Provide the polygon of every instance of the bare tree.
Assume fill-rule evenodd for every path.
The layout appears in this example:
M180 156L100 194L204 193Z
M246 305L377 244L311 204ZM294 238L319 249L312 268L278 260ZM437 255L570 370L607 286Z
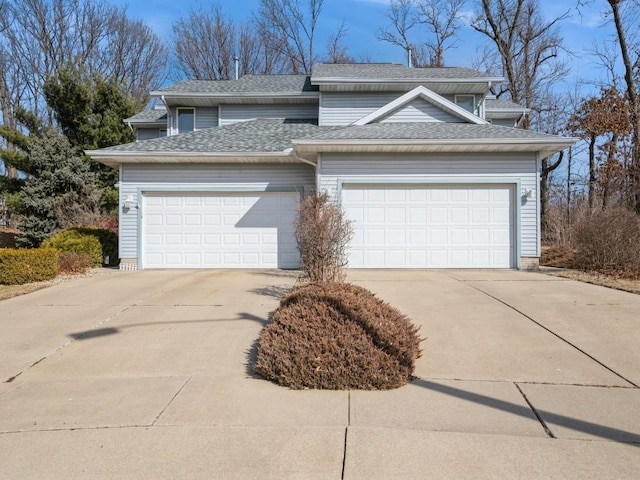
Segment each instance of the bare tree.
M103 47L109 46L108 49L99 48L101 61L95 61L91 63L90 71L94 71L107 78L111 78L124 85L128 92L135 98L140 101L147 98L149 91L159 86L165 78L167 65L168 50L149 26L140 21L131 20L127 18L124 11L120 12L112 17L107 28L107 34Z
M435 67L442 67L445 65L444 60L444 54L446 50L455 46L455 42L449 43L450 39L454 37L462 25L461 16L461 12L464 6L464 0L423 0L418 3L418 16L419 22L427 26L427 28L432 34L433 40L425 44L430 53L429 58L429 65Z
M335 64L340 63L352 63L356 60L348 54L348 46L344 43L344 39L346 36L348 30L343 22L337 31L328 38L325 50L326 50L326 56L323 61L326 63L331 63Z
M51 114L46 112L42 88L45 80L56 73L61 68L70 65L80 65L88 72L124 81L132 94L142 96L161 82L166 64L166 49L154 33L142 23L128 20L125 9L89 0L6 0L6 14L2 20L3 26L0 39L16 70L21 92L19 102L27 108L43 115L50 123L54 122Z
M490 39L494 50L501 59L501 65L506 81L496 93L498 97L504 96L523 106L534 110L543 108L536 102L543 97L539 93L552 90L554 85L568 74L568 67L559 57L559 52L564 49L559 31L559 23L567 17L566 13L549 21L543 20L538 0L480 0L480 12L471 27Z
M240 75L248 74L279 73L284 70L284 58L256 26L250 22L237 23L225 13L219 4L215 3L208 9L199 6L193 9L184 17L177 20L173 26L173 51L174 61L179 71L179 76L197 79L227 80L235 77L234 58L238 58Z
M255 20L261 34L271 47L275 48L286 58L293 73L310 74L317 54L315 48L315 38L318 21L324 4L324 0L260 0L260 7Z
M624 79L629 106L629 112L632 131L632 158L630 167L633 180L633 209L640 215L640 105L637 86L637 75L640 64L640 54L637 46L630 45L630 30L637 32L637 12L631 11L623 12L625 3L631 8L638 6L624 0L607 0L615 27L619 47L625 72Z
M231 79L233 58L236 54L236 27L231 19L225 16L220 5L214 3L210 10L205 10L202 6L192 9L187 16L176 21L173 26L173 34L174 56L181 70L190 78L201 80L206 79Z
M519 104L532 110L532 115L524 120L520 126L526 129L533 127L538 130L555 133L555 128L541 123L532 124L531 119L543 119L545 110L552 110L556 101L551 93L556 83L568 74L568 67L559 57L559 52L564 49L559 31L559 23L568 16L568 12L547 22L542 16L538 0L480 0L480 12L471 27L490 39L494 50L501 60L502 73L507 80L496 93L497 97L506 97ZM544 209L548 201L547 194L548 177L561 163L564 156L560 155L555 158L542 160L541 177L541 200Z
M385 15L390 21L390 25L385 28L378 26L377 37L380 40L397 46L408 52L408 56L412 65L421 66L426 64L427 55L416 47L416 43L410 39L413 30L418 23L416 13L414 9L415 5L415 0L391 0L387 11Z
M447 50L455 46L454 37L462 26L461 18L465 0L391 0L386 15L391 24L385 28L378 27L377 39L399 46L410 53L411 63L416 66L444 67L444 55Z

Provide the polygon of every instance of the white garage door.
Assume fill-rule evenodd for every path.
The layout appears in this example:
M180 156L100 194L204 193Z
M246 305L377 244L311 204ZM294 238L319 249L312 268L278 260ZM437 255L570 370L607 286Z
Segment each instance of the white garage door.
M296 245L293 224L298 206L299 196L297 192L213 193L145 193L143 205L143 268L298 268L299 256Z
M512 188L508 186L492 185L471 186L378 185L343 185L342 200L348 218L353 221L354 235L349 252L349 267L356 268L508 268L514 266Z

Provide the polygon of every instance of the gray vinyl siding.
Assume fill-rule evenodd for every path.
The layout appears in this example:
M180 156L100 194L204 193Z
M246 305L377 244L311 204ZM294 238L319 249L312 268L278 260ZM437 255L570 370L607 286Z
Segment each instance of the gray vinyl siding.
M195 107L195 126L196 130L204 129L219 126L218 113L218 106L213 107ZM177 107L172 107L168 109L168 135L178 135L177 122ZM192 107L184 107L188 109Z
M407 92L383 92L379 93L359 92L322 92L320 99L319 125L328 126L333 126L348 125L373 112L383 106L391 102L402 95Z
M236 164L213 165L195 164L188 165L180 164L169 164L165 165L123 165L120 182L120 206L128 195L136 199L139 191L176 191L180 192L199 191L219 191L239 189L257 191L261 191L286 187L302 187L305 194L313 192L315 188L315 179L312 167L305 165L258 165ZM138 208L126 211L121 208L120 215L119 247L120 258L138 259Z
M196 109L196 128L197 130L215 127L219 126L219 122L218 107L201 107Z
M462 122L461 119L450 114L430 103L421 99L416 99L392 112L381 120L380 123L387 123L410 122L420 123L431 122Z
M318 104L303 104L281 105L275 104L273 105L220 105L220 126L245 121L254 120L260 118L277 118L300 119L318 119Z
M137 128L136 131L136 137L137 141L141 141L151 139L160 138L160 129L156 128Z
M445 154L424 156L416 155L353 155L323 154L321 160L320 189L327 192L334 198L339 198L339 183L357 178L374 183L400 183L407 181L424 179L425 183L443 181L455 183L456 178L468 183L470 178L484 184L494 183L498 180L513 183L520 181L521 192L515 191L516 202L521 201L520 236L521 257L539 257L539 234L538 219L539 215L537 158L535 154ZM520 200L525 190L533 190L533 199Z

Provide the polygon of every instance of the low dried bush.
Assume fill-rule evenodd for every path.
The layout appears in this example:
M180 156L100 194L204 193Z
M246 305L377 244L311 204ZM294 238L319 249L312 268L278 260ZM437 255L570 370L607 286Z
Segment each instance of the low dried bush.
M295 225L295 231L297 244L300 255L300 269L310 282L344 281L344 268L347 264L347 246L353 235L351 224L346 218L340 205L330 200L327 194L306 197L301 203Z
M63 252L73 252L79 254L86 255L91 258L93 266L98 267L103 264L104 259L108 258L108 265L117 265L118 261L117 244L117 235L111 231L103 229L88 227L74 227L60 232L43 242L43 247L55 248Z
M575 267L584 270L595 271L629 277L640 277L640 216L629 210L617 207L602 209L596 209L592 211L576 224L573 241L576 252L574 259Z
M93 261L89 255L73 252L60 252L58 258L58 274L80 274L84 273L93 266Z
M262 331L258 343L258 353L255 370L265 378L295 389L356 389L373 390L397 388L411 380L416 360L420 355L418 329L407 317L391 306L375 297L370 291L349 283L310 283L299 287L283 298L271 321Z
M57 264L58 250L50 248L41 248L37 249L0 249L0 284L9 285L20 285L33 282L48 280L55 278L57 274Z
M574 268L574 263L575 252L571 247L564 245L552 245L548 246L543 246L540 260L540 264L544 266L549 266L563 268Z

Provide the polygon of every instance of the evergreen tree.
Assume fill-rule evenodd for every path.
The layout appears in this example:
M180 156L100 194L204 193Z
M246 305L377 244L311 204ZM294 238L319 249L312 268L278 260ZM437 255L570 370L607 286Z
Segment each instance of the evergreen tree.
M95 186L95 174L91 172L88 163L79 156L64 135L54 129L49 129L30 139L28 147L28 155L32 172L18 196L19 201L16 207L21 217L20 228L22 232L17 239L20 246L35 247L59 230L74 225L89 224L99 213L100 192Z
M81 150L88 150L102 148L135 141L135 135L122 120L133 115L141 109L142 105L126 92L123 85L113 80L100 77L93 77L86 75L72 65L63 69L56 75L47 79L44 86L44 90L48 105L54 113L55 118L62 131L72 145ZM98 184L104 191L102 202L104 208L111 212L117 209L117 192L113 186L118 180L118 175L116 170L84 157L97 177Z

